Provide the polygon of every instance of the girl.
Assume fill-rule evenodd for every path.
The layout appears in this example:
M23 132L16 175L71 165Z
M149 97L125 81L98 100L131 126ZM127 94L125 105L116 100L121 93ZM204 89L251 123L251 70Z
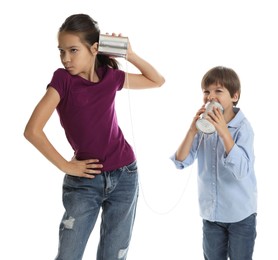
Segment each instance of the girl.
M160 87L164 82L164 78L157 72L155 68L136 54L128 43L127 60L140 70L140 74L128 74L118 69L118 65L115 59L107 56L98 54L98 44L100 32L97 22L85 14L77 14L69 16L59 29L58 38L58 47L64 69L60 68L55 71L44 95L34 110L25 128L24 135L46 158L65 174L63 186L63 202L65 210L60 226L59 239L59 249L56 259L78 260L82 258L86 244L96 222L100 209L102 209L102 215L100 239L97 254L97 260L104 260L126 259L134 221L138 194L138 181L136 159L132 149L125 139L121 130L118 125L114 106L116 92L123 88L138 89ZM43 130L45 125L56 108L67 138L74 151L73 159L68 161L59 153L48 139Z

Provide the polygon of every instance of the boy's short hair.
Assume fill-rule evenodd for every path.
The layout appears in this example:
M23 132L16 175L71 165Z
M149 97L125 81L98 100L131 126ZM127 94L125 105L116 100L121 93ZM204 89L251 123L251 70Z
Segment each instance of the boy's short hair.
M234 70L233 69L221 66L218 66L211 69L204 75L202 79L201 84L202 89L206 89L208 87L212 84L218 84L226 88L229 92L231 97L235 96L233 95L237 93L238 93L238 100L232 103L236 106L238 102L240 97L241 87L240 80L238 76Z

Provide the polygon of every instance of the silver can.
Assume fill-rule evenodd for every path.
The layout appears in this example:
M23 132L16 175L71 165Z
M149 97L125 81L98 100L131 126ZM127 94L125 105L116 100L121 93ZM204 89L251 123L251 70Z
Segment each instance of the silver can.
M207 116L208 112L212 112L214 107L219 107L222 112L222 114L224 110L221 104L215 101L210 101L212 102L207 103L205 107L206 107L206 110L203 114L201 118L197 120L196 125L197 129L202 132L206 134L210 134L214 133L216 129L215 129L214 125L210 123L207 119L205 119Z
M116 57L121 57L126 58L128 46L128 37L112 36L110 35L100 34L99 41L98 50L98 54L99 54Z

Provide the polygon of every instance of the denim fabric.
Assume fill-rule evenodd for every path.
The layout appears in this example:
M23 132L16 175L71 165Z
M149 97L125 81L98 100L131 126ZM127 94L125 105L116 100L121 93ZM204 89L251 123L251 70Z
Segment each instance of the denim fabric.
M231 223L211 222L203 219L203 240L204 260L228 260L228 256L230 260L252 260L253 251L255 242L256 234L256 214L252 214L252 215L241 221L235 223Z
M97 254L97 260L125 260L126 258L132 232L136 210L138 194L138 179L137 166L136 161L128 165L113 171L106 171L92 179L83 178L66 175L64 179L63 190L63 203L65 208L65 212L60 225L59 240L59 248L56 260L81 260L89 237L93 229L101 208L102 210L101 218L100 239Z

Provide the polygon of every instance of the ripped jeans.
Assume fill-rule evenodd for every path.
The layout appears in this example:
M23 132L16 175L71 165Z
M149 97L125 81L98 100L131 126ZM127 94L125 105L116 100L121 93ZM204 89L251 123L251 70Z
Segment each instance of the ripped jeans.
M136 161L128 165L113 171L104 172L93 179L82 178L66 175L64 179L63 190L63 203L65 208L65 212L60 225L59 234L59 245L58 254L55 259L58 260L81 260L89 237L94 227L100 211L102 208L100 234L100 239L97 252L97 260L124 260L126 259L135 217L138 194L138 179L137 166Z

